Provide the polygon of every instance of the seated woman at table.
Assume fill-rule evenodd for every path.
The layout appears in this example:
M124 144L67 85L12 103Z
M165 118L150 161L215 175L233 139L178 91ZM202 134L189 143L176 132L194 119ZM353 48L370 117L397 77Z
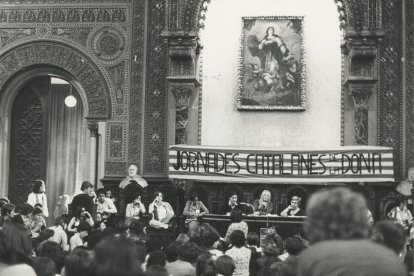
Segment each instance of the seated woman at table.
M271 201L271 194L269 190L263 190L261 194L260 199L256 199L253 204L254 210L254 214L257 215L266 215L271 213L273 209L273 205Z
M228 202L223 205L221 209L221 214L230 214L230 212L236 208L237 209L241 209L241 206L239 206L238 201L238 195L236 191L233 191L229 193L229 195Z
M162 192L158 191L157 191L154 196L154 200L151 204L150 202L148 213L152 215L152 218L149 223L149 226L153 228L159 229L161 228L168 229L170 220L175 216L174 212L171 206L168 202L164 202L163 199L164 196Z
M281 216L285 217L292 216L304 216L304 212L303 211L300 207L301 198L300 198L297 196L292 196L291 201L291 203L286 209L281 212Z
M183 211L183 215L186 216L186 223L188 223L188 234L190 238L195 234L195 231L199 224L197 220L197 218L209 213L208 209L205 206L199 199L199 194L195 191L193 191L190 196L189 201L188 200Z
M229 243L230 241L230 236L233 232L235 230L241 230L244 234L244 236L247 236L248 231L248 227L247 223L243 220L243 214L241 210L237 208L235 208L230 212L230 217L231 223L228 228L224 240Z

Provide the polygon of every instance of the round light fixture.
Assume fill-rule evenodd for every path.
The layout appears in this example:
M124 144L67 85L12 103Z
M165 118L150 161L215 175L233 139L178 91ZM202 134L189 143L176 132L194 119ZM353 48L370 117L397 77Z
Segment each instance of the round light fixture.
M65 99L64 101L66 106L71 108L72 107L76 106L77 102L76 98L72 95L68 95Z

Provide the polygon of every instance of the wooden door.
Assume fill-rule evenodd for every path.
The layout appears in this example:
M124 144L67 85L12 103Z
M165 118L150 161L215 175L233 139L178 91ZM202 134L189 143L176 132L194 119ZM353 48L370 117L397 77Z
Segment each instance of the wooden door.
M12 110L10 154L9 197L12 202L17 203L21 203L26 202L28 194L31 192L32 181L38 179L45 179L46 175L47 142L48 123L47 98L50 82L50 77L41 77L34 80L24 87L18 94L13 104Z

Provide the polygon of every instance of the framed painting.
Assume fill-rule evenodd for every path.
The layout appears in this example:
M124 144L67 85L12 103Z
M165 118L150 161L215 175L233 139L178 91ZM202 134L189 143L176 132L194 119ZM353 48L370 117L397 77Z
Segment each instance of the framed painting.
M242 17L242 31L240 53L240 60L238 78L238 85L237 106L239 110L295 110L300 111L305 110L305 102L306 76L303 25L304 20L303 16L273 16L269 17Z

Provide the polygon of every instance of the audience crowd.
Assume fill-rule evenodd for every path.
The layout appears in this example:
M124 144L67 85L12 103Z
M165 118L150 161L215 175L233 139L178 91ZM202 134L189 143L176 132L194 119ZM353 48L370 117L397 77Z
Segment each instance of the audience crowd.
M131 203L127 206L125 219L114 219L117 210L112 199L104 190L98 190L94 210L90 211L88 206L79 205L70 216L64 212L55 219L55 225L46 225L45 205L47 201L44 196L38 196L36 192L44 190L44 183L39 183L26 204L15 206L5 198L0 199L1 216L0 221L0 275L51 276L59 275L66 276L164 276L230 276L247 275L270 276L309 276L326 275L333 276L386 275L395 276L414 275L412 245L407 244L408 229L392 220L381 221L371 225L367 219L367 208L365 200L362 196L345 188L337 188L316 193L311 196L306 207L306 217L303 227L303 235L282 238L275 229L262 240L257 233L249 231L247 223L243 221L241 211L236 208L230 212L231 222L227 232L222 235L208 223L194 223L199 210L190 204L186 206L188 233L175 233L169 220L174 214L173 208L163 200L163 193L157 192L148 209L143 206L140 194L131 195ZM82 189L89 195L92 191L88 183ZM143 217L147 209L153 214L147 219ZM209 212L204 205L199 204L203 213ZM264 210L272 205L260 203ZM264 194L265 202L270 195ZM196 198L198 194L192 194L191 198Z

